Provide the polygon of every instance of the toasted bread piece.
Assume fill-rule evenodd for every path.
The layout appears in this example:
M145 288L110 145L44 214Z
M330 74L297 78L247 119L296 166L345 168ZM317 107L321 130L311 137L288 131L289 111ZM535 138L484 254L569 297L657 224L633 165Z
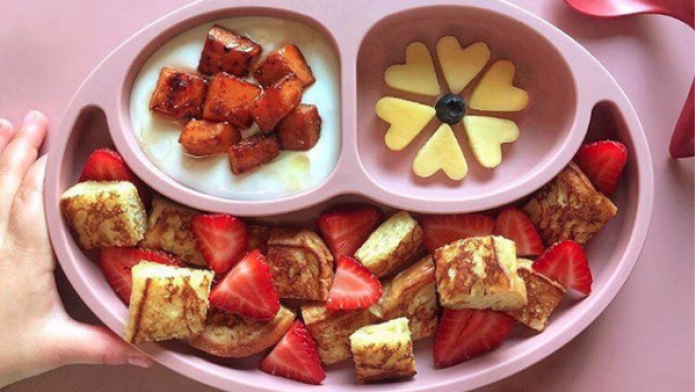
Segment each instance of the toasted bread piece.
M527 294L527 304L515 311L508 311L507 313L520 322L533 329L540 332L544 330L553 311L565 296L566 290L564 286L541 274L535 272L532 268L532 261L524 259L518 259L518 274L525 282Z
M251 170L274 160L280 153L280 143L275 135L257 135L246 139L232 146L228 151L230 166L233 174L238 175L244 174Z
M556 178L536 193L534 197L524 206L524 211L529 215L547 246L550 246L562 240L573 240L583 245L613 217L617 214L617 207L605 196L596 190L589 180L577 165L570 163Z
M273 130L279 122L289 114L300 104L302 96L302 86L298 78L293 74L289 74L276 82L276 83L266 89L256 100L253 105L252 113L254 120L262 132L269 132Z
M328 300L328 293L334 278L333 265L333 256L320 237L314 232L307 230L299 230L280 228L273 228L268 243L268 252L267 261L270 267L279 298L293 298L324 301Z
M322 121L317 108L315 105L300 104L297 108L281 121L276 128L276 132L280 141L283 150L302 151L307 151L314 147L320 138L320 134Z
M403 317L379 324L362 327L350 336L351 349L355 363L357 382L364 383L387 380L395 380L412 378L416 373L416 365L413 353L413 346L407 318Z
M225 122L218 123L201 120L190 120L184 127L179 139L179 142L187 153L196 156L205 156L222 153L226 153L231 146L237 143L241 140L241 136L238 130L230 124Z
M248 128L253 124L252 111L253 102L261 93L261 88L254 84L248 82L226 73L219 73L211 80L207 96L203 105L203 118L210 121L217 122L221 122L225 121L240 129L244 129Z
M379 226L356 252L355 257L372 273L378 277L384 277L392 273L405 264L421 245L423 237L422 230L416 221L404 210L393 215Z
M212 75L224 72L240 77L245 77L249 72L251 66L260 55L262 51L262 47L247 37L241 36L221 26L215 25L209 31L207 37L200 59L198 71L206 75Z
M254 320L218 310L211 310L206 321L204 330L189 342L191 346L215 356L229 358L240 358L256 354L272 346L280 340L293 324L296 317L294 313L286 308L281 306L274 318L267 321Z
M351 355L349 337L360 328L380 320L376 307L361 310L333 312L328 310L323 302L316 302L303 305L301 309L302 317L307 328L317 344L319 354L322 361L326 366L349 359Z
M88 249L108 247L128 247L135 246L142 239L146 229L146 222L147 218L143 204L138 194L137 188L131 182L97 182L89 181L77 184L63 193L60 200L61 209L78 242L83 249Z
M516 251L514 242L499 236L486 236L484 237L473 237L456 241L448 245L438 248L433 255L436 267L436 276L437 288L442 306L455 309L467 308L472 309L512 310L519 309L526 304L527 296L524 281L517 275L517 264Z
M379 304L381 316L384 320L389 320L404 317L409 318L409 326L413 340L417 340L434 335L438 320L438 307L435 284L435 267L432 256L427 256L389 280L383 283L383 294Z
M248 225L247 228L247 252L250 252L254 250L259 250L263 255L267 255L268 247L268 242L270 235L270 228L262 226Z
M150 109L154 112L168 116L177 119L188 119L201 117L201 108L205 99L208 87L207 82L203 77L195 73L164 67L161 70L157 84L150 101Z
M200 212L188 208L157 195L152 201L152 211L149 217L149 227L140 245L145 248L164 251L174 255L183 261L192 265L206 267L204 258L197 246L196 240L191 229L191 218Z
M129 316L125 331L125 340L132 343L138 343L176 339L189 339L202 332L209 307L208 298L214 275L211 271L177 267L150 262L143 261L132 268L132 291L130 299Z
M314 83L315 81L311 68L307 63L300 49L294 44L290 44L271 53L261 62L254 72L254 76L264 88L271 86L288 74L295 74L301 82L302 87L306 87Z

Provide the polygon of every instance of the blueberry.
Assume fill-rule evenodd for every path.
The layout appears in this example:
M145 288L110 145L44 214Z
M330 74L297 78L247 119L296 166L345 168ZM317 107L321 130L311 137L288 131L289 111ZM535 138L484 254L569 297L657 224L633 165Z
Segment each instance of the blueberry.
M448 94L441 97L436 104L436 114L439 120L450 125L458 123L461 121L465 114L466 106L464 99L458 95L452 94Z

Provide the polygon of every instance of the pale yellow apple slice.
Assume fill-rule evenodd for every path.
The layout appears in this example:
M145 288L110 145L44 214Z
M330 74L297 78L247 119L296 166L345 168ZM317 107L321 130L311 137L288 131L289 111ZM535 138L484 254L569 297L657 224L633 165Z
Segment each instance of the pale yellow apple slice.
M495 168L502 162L502 152L501 145L505 143L511 143L517 140L519 136L519 130L516 124L510 120L491 117L479 116L465 116L463 122L470 147L479 163L486 168Z
M409 44L406 50L406 63L389 66L385 72L385 81L388 86L402 91L430 96L438 96L440 93L440 88L433 60L426 45L420 42L414 42Z
M479 83L473 91L469 104L471 108L484 111L488 111L511 112L523 110L528 104L528 94L525 90L513 86L513 82L515 74L515 65L509 61L503 60L494 63L486 72Z
M461 180L465 177L468 171L468 166L458 142L450 126L446 124L442 124L438 129L423 146L417 154L413 162L412 169L417 176L424 178L430 177L440 170L443 170L446 175L451 179L456 181Z
M377 102L376 109L376 115L391 125L385 136L385 143L390 150L396 151L400 151L410 144L413 139L420 133L433 118L436 112L433 107L410 101L391 97L384 97Z
M482 42L472 44L465 49L462 48L457 38L452 36L445 36L440 39L437 44L437 55L446 81L452 94L458 94L476 77L489 61L491 53L487 44Z

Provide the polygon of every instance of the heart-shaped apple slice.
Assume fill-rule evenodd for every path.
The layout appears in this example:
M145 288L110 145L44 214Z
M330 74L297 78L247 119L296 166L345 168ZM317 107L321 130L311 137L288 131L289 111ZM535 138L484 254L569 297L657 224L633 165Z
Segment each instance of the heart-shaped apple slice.
M472 44L465 49L462 48L457 38L452 36L445 36L440 39L437 44L437 55L445 78L452 94L458 94L476 77L489 61L491 54L490 50L487 44L482 42Z
M383 120L390 124L390 126L385 136L385 143L390 150L397 151L401 151L422 131L435 115L435 110L433 107L410 101L391 97L384 97L377 102L376 109L376 114Z
M402 91L430 96L438 96L440 93L440 88L433 60L426 45L420 42L412 42L406 49L406 63L389 66L385 72L385 81L388 86Z
M441 170L451 179L456 181L461 180L465 177L468 171L468 166L458 142L450 126L446 124L442 124L438 129L423 146L417 154L413 162L412 169L417 176L424 178L429 177Z
M491 117L479 116L465 116L463 122L470 147L479 163L486 168L495 168L502 162L502 152L501 145L507 143L511 143L517 140L519 136L519 130L516 124L510 120Z
M501 60L494 63L486 72L472 94L469 104L471 108L484 111L511 112L523 110L528 105L528 94L525 90L513 86L513 82L515 74L515 66L511 61Z

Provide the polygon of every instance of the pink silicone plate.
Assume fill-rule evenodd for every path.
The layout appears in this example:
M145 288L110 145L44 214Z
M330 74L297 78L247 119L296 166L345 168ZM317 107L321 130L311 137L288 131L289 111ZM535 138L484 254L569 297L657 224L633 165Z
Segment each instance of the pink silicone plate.
M258 0L253 7L236 7L222 1L197 2L158 19L114 50L89 76L71 102L50 150L45 199L51 238L62 267L77 292L97 316L117 334L122 334L128 311L107 284L94 260L95 255L82 252L73 240L59 210L59 195L77 181L86 157L98 146L115 146L138 175L158 192L195 208L257 218L269 223L311 224L326 206L348 200L371 201L387 210L400 209L426 213L459 213L493 208L527 196L555 176L570 161L584 139L614 138L628 145L630 159L619 190L613 197L621 212L589 245L588 252L595 281L592 295L584 300L571 298L562 303L545 332L533 336L519 329L500 349L460 365L439 371L432 368L432 340L416 343L417 377L411 381L388 385L394 391L462 391L479 387L510 375L544 358L580 333L609 304L628 277L644 244L652 208L653 184L651 161L643 131L633 108L610 74L582 47L548 23L506 2L468 0L431 2L427 0L412 0L406 5L397 1L341 0L316 1ZM256 15L288 18L308 24L326 35L334 44L340 59L341 121L341 152L334 171L324 183L300 195L268 201L240 201L213 197L193 191L159 172L141 151L130 127L129 109L130 89L138 70L151 53L174 36L201 24L228 17ZM528 90L532 99L528 110L511 116L520 125L522 136L514 145L505 148L503 164L492 173L479 169L469 154L472 170L464 183L452 183L439 176L424 181L410 174L410 162L429 132L399 154L389 152L382 141L386 125L375 119L374 104L381 96L398 94L385 88L381 75L386 66L402 62L406 45L415 40L426 42L433 52L435 40L444 35L456 35L464 45L483 40L491 46L495 58L508 58L518 65L516 84ZM259 356L241 360L223 360L199 353L180 341L142 346L155 360L188 377L228 391L277 391L318 389L261 373L257 368ZM356 386L351 363L330 368L322 391L379 390L385 386Z

